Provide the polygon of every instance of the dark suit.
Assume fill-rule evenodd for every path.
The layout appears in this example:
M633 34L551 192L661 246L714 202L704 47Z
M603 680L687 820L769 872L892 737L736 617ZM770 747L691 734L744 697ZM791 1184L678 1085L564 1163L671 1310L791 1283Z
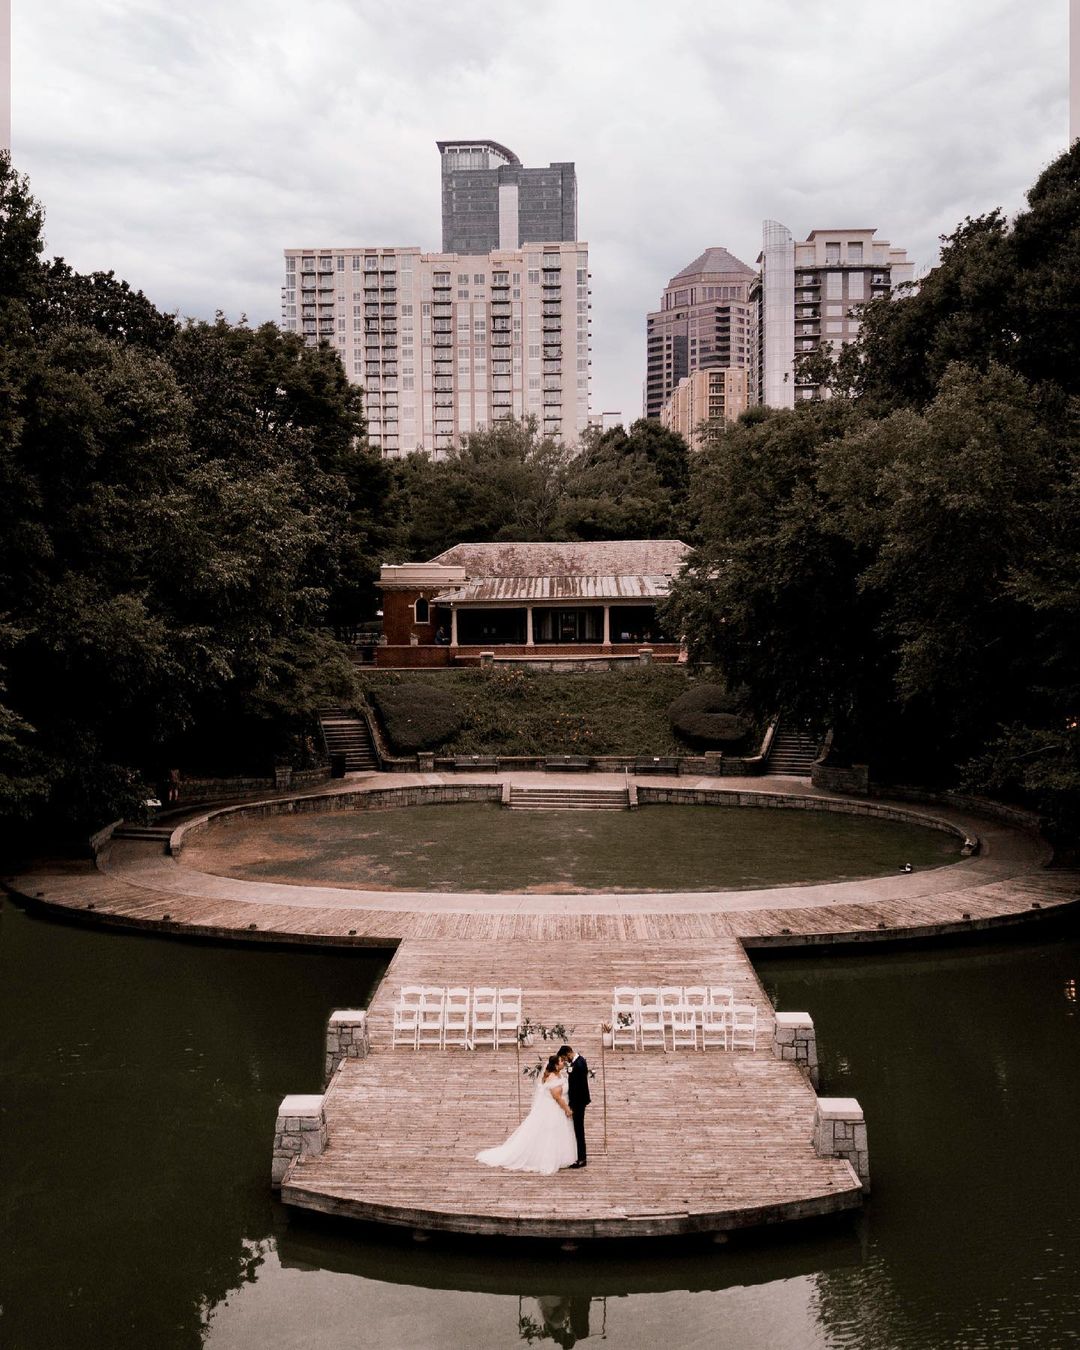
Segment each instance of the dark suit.
M585 1111L591 1100L588 1065L583 1055L578 1054L570 1066L568 1082L568 1102L572 1115L577 1147L578 1161L584 1163L586 1159L586 1146L584 1121Z

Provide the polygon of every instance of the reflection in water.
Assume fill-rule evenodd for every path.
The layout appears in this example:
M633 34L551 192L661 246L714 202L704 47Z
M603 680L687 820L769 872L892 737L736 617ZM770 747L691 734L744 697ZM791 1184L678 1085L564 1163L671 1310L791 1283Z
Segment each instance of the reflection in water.
M542 1295L531 1299L519 1298L518 1328L520 1339L530 1344L543 1341L552 1341L563 1350L570 1350L581 1341L591 1337L591 1310L594 1300L583 1294L569 1295ZM606 1339L606 1298L601 1297L595 1300L602 1317L597 1334L600 1339Z
M284 1092L319 1088L324 1020L332 1007L363 1004L381 968L378 957L216 947L90 931L34 920L7 905L0 910L0 1037L3 1204L0 1240L0 1342L6 1350L101 1350L143 1345L158 1350L351 1350L367 1344L395 1350L607 1342L624 1350L649 1347L928 1350L943 1345L1061 1345L1080 1324L1080 1177L1064 1155L1080 1114L1079 942L1071 939L953 953L892 953L768 961L761 974L782 1008L808 1008L818 1025L824 1092L859 1096L870 1120L874 1191L866 1216L718 1247L692 1242L560 1251L548 1245L473 1243L445 1236L420 1247L401 1234L318 1221L275 1205L266 1182L274 1112Z

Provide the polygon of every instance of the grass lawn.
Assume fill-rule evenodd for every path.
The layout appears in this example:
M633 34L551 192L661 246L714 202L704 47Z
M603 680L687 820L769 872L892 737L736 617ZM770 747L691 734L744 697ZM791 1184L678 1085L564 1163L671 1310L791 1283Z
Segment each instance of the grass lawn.
M751 888L895 874L907 861L919 870L957 861L958 841L951 836L906 823L855 816L754 808L723 809L693 806L650 806L637 811L520 812L489 804L466 803L385 810L365 810L225 823L206 832L185 850L186 864L214 873L258 880L396 889L562 892Z
M444 754L538 755L543 754L658 754L687 752L687 747L671 732L666 710L693 678L684 667L655 666L622 670L561 673L512 668L403 672L358 671L358 688L377 709L394 749L401 754L428 747Z

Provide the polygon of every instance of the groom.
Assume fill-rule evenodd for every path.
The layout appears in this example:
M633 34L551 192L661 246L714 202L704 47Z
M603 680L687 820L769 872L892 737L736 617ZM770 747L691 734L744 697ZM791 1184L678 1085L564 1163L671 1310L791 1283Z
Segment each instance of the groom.
M575 1053L572 1047L565 1045L558 1050L559 1058L569 1067L568 1080L568 1104L571 1110L577 1146L577 1161L570 1167L581 1168L586 1167L585 1111L591 1100L588 1065L583 1056Z

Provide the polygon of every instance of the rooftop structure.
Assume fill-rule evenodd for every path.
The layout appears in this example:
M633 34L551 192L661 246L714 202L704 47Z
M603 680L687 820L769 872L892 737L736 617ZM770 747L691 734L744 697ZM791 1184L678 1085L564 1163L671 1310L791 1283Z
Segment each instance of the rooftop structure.
M528 243L574 241L577 237L577 190L574 163L557 161L544 168L526 168L509 148L489 139L436 141L441 157L442 197L442 251L448 253L479 255L498 249L512 250Z

